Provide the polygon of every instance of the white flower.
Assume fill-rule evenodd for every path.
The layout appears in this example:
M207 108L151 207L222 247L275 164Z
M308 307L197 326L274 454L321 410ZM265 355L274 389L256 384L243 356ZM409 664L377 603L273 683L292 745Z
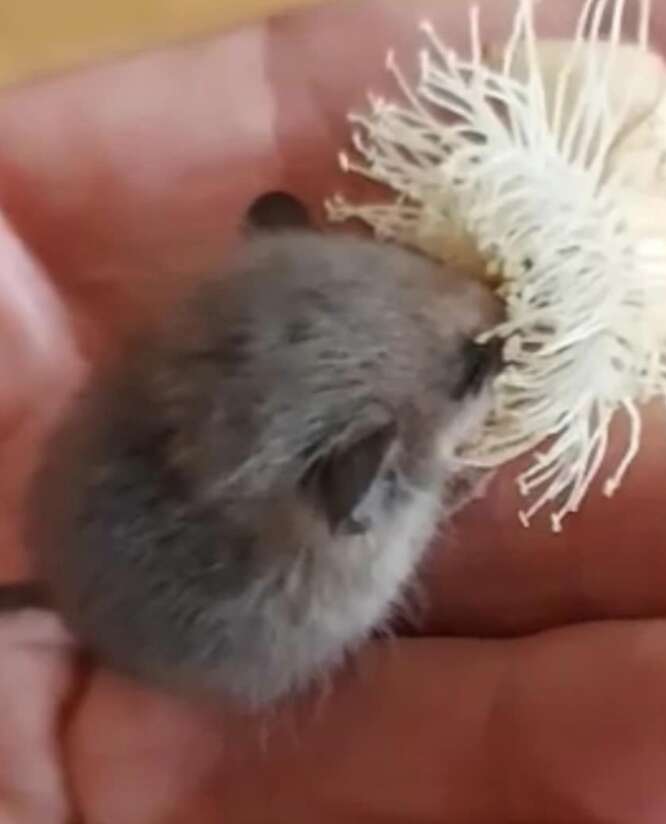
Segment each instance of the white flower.
M421 56L421 82L412 90L390 56L388 64L405 96L402 104L372 98L369 115L353 115L357 161L342 156L343 166L388 185L398 196L377 205L351 205L338 196L328 205L332 219L362 218L381 236L411 244L474 275L495 278L507 308L507 320L491 333L503 337L507 368L498 380L496 405L478 441L467 446L463 458L476 465L496 467L543 444L517 482L529 503L520 515L525 526L542 507L550 509L553 529L560 530L564 516L578 508L605 456L611 420L621 410L631 423L625 453L603 490L612 495L639 449L641 404L666 392L666 112L663 95L666 76L661 59L648 49L648 2L643 2L635 44L620 43L624 0L586 0L571 41L539 41L535 35L531 0L519 0L512 35L502 52L482 54L477 9L471 12L471 56L464 59L445 47L429 24L422 26L430 46ZM600 36L601 19L610 15L610 30L605 43Z

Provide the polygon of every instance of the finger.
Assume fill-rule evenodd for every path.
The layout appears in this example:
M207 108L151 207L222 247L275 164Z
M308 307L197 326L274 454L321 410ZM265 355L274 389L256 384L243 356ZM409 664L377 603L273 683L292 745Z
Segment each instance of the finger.
M416 77L419 54L425 43L419 24L426 19L432 23L447 46L466 53L470 45L470 4L464 0L453 0L443 3L432 0L418 0L409 4L394 0L365 0L357 3L330 3L274 22L269 59L278 116L277 131L285 160L288 181L316 205L340 188L350 196L382 192L355 176L341 176L336 156L340 148L349 148L351 130L347 118L350 111L368 111L368 92L383 94L393 99L402 100L402 91L385 66L388 51L394 52L404 74L409 80ZM513 0L481 0L475 4L479 9L481 38L486 42L504 42L510 31L515 7ZM576 0L565 0L556 9L548 4L537 5L536 18L539 30L552 36L565 36L572 32L581 5ZM351 36L360 29L365 33L363 38Z
M53 613L28 611L19 614L0 616L0 653L2 660L0 671L0 713L3 720L0 741L0 819L18 824L60 824L72 819L60 744L60 724L64 706L70 695L74 681L68 637Z
M513 641L413 640L374 646L317 709L290 715L290 722L263 721L268 733L259 747L256 724L228 725L208 713L149 694L108 675L100 675L80 709L69 740L75 788L88 820L121 824L231 820L235 822L322 822L430 821L481 822L661 821L666 811L663 771L666 766L666 720L662 708L666 679L666 625L656 622L589 624Z
M80 331L93 351L159 306L191 271L217 265L249 203L266 189L285 188L317 205L341 186L336 152L348 142L347 110L364 102L368 87L396 89L383 68L386 49L396 46L413 66L421 39L416 26L423 15L431 16L454 46L467 42L467 3L462 1L406 4L396 0L374 0L358 3L333 4L210 39L99 67L3 95L0 104L0 197L21 231L69 296L91 319ZM511 2L482 2L488 36L507 32ZM544 14L550 30L562 29L578 4L572 0L561 3L557 14Z
M13 578L26 572L27 562L23 552L21 536L21 515L26 484L43 439L81 379L83 364L76 350L65 309L42 270L0 214L0 548L0 580Z
M3 200L21 231L80 314L80 334L92 353L151 312L159 314L162 304L181 284L182 278L217 261L249 199L274 176L273 109L263 65L264 31L259 27L232 33L217 41L154 53L111 66L106 66L9 94L0 103L0 183Z
M428 583L428 610L421 622L427 632L484 635L516 634L564 623L598 619L660 616L666 614L666 521L662 516L665 469L662 447L666 410L660 403L645 411L642 450L617 493L610 499L603 496L602 483L620 459L625 434L621 424L614 428L611 453L579 512L566 520L562 534L552 533L545 515L526 530L516 517L523 504L516 485L517 466L506 467L493 482L484 499L471 504L437 540L422 575Z
M365 676L338 695L311 735L301 730L291 748L248 767L229 768L226 788L216 796L232 810L244 810L239 820L277 821L289 811L298 811L292 820L306 822L313 809L323 811L317 821L378 820L482 822L587 821L660 821L666 802L661 775L666 753L660 719L655 730L653 718L662 719L664 624L652 625L588 625L516 642L424 641L385 652L377 650ZM209 783L208 811L212 812L215 797L213 781Z

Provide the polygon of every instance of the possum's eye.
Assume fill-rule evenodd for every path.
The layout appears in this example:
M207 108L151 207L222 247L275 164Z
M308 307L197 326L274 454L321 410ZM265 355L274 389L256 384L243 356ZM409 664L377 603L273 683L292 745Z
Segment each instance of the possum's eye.
M360 534L373 526L363 514L363 504L383 477L383 470L388 456L397 440L397 429L394 421L390 420L343 445L336 446L312 465L302 480L302 486L314 504L326 518L332 533Z
M483 345L471 339L466 339L462 346L462 370L451 394L454 400L460 400L471 395L477 394L482 388L486 381L498 373L502 367L502 354L503 342L498 338L494 338Z

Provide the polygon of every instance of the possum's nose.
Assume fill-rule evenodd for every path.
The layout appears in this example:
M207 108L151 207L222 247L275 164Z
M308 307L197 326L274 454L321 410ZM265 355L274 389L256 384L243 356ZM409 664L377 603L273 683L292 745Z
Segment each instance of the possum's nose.
M493 338L485 343L479 343L469 337L462 343L462 373L452 392L452 397L457 400L478 394L486 383L494 377L501 371L503 364L503 358L502 354L503 342L498 338Z

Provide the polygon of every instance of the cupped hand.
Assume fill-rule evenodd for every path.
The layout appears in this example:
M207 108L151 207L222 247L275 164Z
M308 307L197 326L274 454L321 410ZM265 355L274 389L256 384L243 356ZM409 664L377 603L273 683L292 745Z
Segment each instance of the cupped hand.
M96 669L83 684L54 621L45 620L27 636L24 623L5 618L0 712L40 706L41 732L15 725L0 743L0 773L0 811L19 821L67 821L67 804L88 824L166 824L219 822L486 822L662 821L666 809L666 555L666 520L660 515L666 453L661 447L665 412L657 407L646 416L643 453L611 503L595 491L557 537L540 522L527 531L519 525L513 467L498 475L484 499L470 506L434 550L424 573L429 605L418 635L372 643L324 695L268 718L251 720L184 705ZM385 51L394 46L407 68L416 61L419 19L428 16L448 43L463 48L467 37L467 3L368 1L328 6L4 93L0 98L0 203L8 222L0 225L0 319L0 520L3 578L29 575L19 537L23 489L46 431L88 369L117 352L126 333L153 318L191 277L223 261L249 203L265 190L287 189L315 208L336 189L362 197L365 183L340 176L335 155L348 139L347 111L363 106L367 89L396 92L384 71ZM568 35L581 4L564 0L540 8L542 32ZM487 39L501 39L509 29L511 3L487 0L480 5ZM666 50L666 32L655 2L657 39ZM28 648L33 670L20 669Z

